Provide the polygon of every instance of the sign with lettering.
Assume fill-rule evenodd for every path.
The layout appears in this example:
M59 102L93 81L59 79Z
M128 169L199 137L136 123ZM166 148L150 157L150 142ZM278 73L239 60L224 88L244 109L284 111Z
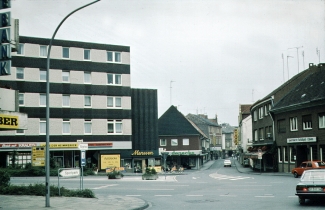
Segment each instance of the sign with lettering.
M121 155L117 154L112 155L114 154L110 155L101 155L101 169L112 168L116 167L120 167L120 156Z
M154 152L150 151L144 151L136 150L130 155L135 156L147 156L154 155Z
M79 144L77 143L50 143L50 148L53 148L51 149L56 148L78 148ZM39 145L41 146L46 146L46 143L42 143L42 144Z
M45 166L45 147L40 147L34 146L36 147L32 147L32 166Z
M6 128L13 129L17 129L19 125L18 124L18 116L8 115L4 115L0 114L0 128Z
M287 143L299 143L312 142L316 142L316 137L302 137L298 138L289 138L287 139Z

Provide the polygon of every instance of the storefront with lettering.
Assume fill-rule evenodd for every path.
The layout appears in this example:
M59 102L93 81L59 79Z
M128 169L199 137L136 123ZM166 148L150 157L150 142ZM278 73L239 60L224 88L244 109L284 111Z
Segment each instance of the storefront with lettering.
M181 166L185 169L199 169L203 164L203 160L202 151L200 150L187 150L189 151L183 150L185 151L165 151L169 153L169 154L166 161L166 166L169 168L176 166L176 168L179 168Z
M145 169L147 167L155 167L155 168L158 173L161 169L161 156L159 155L157 150L153 150L149 151L145 150L129 150L127 151L123 151L121 154L121 166L123 166L127 172L142 173Z

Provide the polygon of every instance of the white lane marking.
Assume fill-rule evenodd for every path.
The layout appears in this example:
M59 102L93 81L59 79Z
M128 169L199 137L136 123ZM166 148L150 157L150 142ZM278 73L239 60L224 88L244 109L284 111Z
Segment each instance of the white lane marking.
M136 190L143 191L171 191L175 189L138 189Z
M113 186L117 186L119 184L109 184L111 185L106 185L98 187L92 188L93 189L100 189Z
M154 196L161 197L169 197L173 195L156 195Z

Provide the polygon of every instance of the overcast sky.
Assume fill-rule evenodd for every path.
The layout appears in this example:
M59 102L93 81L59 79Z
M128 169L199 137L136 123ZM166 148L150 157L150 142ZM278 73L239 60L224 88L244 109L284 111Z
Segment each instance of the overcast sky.
M185 115L189 113L196 114L207 114L211 119L217 114L220 123L226 122L232 125L238 125L239 104L250 104L262 98L294 75L298 73L298 58L300 71L307 69L309 63L320 63L316 48L320 53L320 62L324 62L325 50L325 0L194 0L102 0L79 11L67 19L57 34L56 39L80 41L130 46L131 52L131 88L137 88L158 89L158 107L159 117L172 105L178 106L179 110ZM65 16L75 9L93 1L79 0L12 0L12 17L20 20L20 35L47 38L51 38L56 27Z

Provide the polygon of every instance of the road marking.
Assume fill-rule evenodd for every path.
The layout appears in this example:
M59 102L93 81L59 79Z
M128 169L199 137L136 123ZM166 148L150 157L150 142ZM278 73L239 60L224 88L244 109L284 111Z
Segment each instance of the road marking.
M251 177L235 176L224 175L216 173L208 175L212 178L219 180L229 180L233 181L247 179L251 179Z
M143 191L171 191L175 189L138 189L136 190Z
M276 196L271 196L267 195L265 196L255 196L253 197L260 198L272 198Z
M161 197L169 197L173 195L156 195L154 196Z
M93 189L100 189L113 186L117 186L119 184L109 184L111 185L106 185L98 187L92 188Z

